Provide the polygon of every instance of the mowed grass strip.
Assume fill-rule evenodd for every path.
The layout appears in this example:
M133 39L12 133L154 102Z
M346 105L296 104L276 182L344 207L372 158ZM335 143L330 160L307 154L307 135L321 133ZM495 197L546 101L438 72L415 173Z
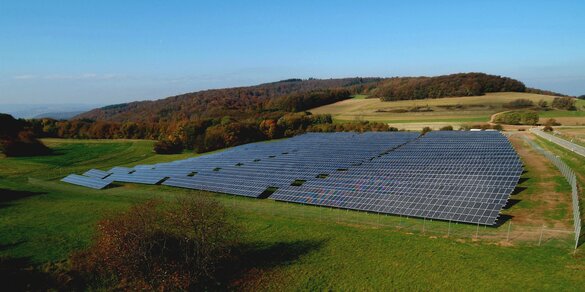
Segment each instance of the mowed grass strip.
M130 165L156 161L172 160L177 157L160 156L151 152L152 142L142 141L76 142L53 140L49 144L62 154L40 158L0 158L0 188L9 189L23 197L2 201L0 207L0 256L26 259L36 265L66 259L71 251L84 248L90 243L97 220L108 213L127 209L131 204L153 198L171 199L179 195L193 195L212 196L224 203L235 215L245 231L245 241L264 250L260 255L265 259L262 264L249 271L235 287L245 290L396 290L400 289L489 290L535 289L542 290L579 290L585 283L585 261L580 255L574 256L568 249L551 246L538 247L521 245L505 247L489 243L462 241L419 233L411 234L369 224L387 216L282 203L269 200L258 200L159 186L145 186L130 184L101 191L97 191L58 182L59 174L45 174L60 167L65 172L80 171L95 167L102 168L123 164ZM352 214L357 224L337 224L324 220L326 213L332 221L337 215ZM427 222L428 226L447 226L446 222ZM87 153L88 149L104 156ZM388 215L386 220L399 220ZM466 226L471 231L476 226Z

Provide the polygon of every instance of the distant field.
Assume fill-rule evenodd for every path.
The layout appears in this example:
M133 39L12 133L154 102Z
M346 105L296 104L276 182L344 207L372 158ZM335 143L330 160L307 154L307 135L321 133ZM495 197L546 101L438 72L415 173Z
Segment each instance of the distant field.
M486 289L578 290L585 285L585 261L580 252L574 257L571 251L571 235L560 232L571 226L567 186L561 176L545 159L529 149L516 137L513 142L526 164L526 172L513 203L503 212L513 220L497 228L478 228L472 225L441 222L282 203L269 200L251 199L168 187L127 184L101 191L97 191L62 183L57 180L70 172L80 173L94 167L105 169L117 165L131 165L167 161L192 156L188 154L168 156L153 154L151 141L132 141L44 140L57 151L57 155L33 158L0 158L0 189L2 193L0 204L0 257L16 258L31 265L63 261L72 250L82 249L90 243L95 223L105 214L126 209L132 204L151 198L171 199L180 195L212 196L224 204L238 219L245 231L245 241L257 247L258 255L266 261L234 284L239 290L392 290L412 289L423 290L444 289L449 290ZM537 246L538 238L543 233L542 246ZM506 239L509 226L511 231L510 238ZM559 230L542 232L543 228ZM496 282L493 275L501 275Z
M367 120L388 123L399 127L409 127L408 123L424 123L437 126L446 124L459 125L463 123L473 123L488 122L493 114L510 109L503 108L503 104L519 98L529 99L536 103L541 100L545 100L550 104L555 97L536 94L509 92L504 93L489 93L484 96L462 97L384 102L376 98L365 99L361 98L355 98L316 108L309 111L316 114L331 114L335 120L340 121ZM585 124L585 111L566 111L553 110L541 113L543 118L555 118L560 122L567 125ZM425 112L395 112L398 111L409 110L415 107L429 107L433 111ZM585 102L581 100L578 104L578 109L583 109Z

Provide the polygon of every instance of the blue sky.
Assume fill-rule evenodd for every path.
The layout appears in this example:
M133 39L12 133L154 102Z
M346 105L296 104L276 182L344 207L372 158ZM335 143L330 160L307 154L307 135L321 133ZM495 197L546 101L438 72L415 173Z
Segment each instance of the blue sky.
M202 89L249 85L289 78L371 76L391 76L436 75L460 72L484 72L516 78L530 86L572 94L585 94L585 1L258 1L58 1L0 0L0 104L29 103L78 103L105 104L157 98Z

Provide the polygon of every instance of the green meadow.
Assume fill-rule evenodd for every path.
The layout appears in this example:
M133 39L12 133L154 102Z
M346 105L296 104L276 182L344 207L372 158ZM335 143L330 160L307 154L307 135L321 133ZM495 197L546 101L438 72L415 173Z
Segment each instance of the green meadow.
M13 259L21 266L41 269L49 263L67 266L68 255L73 251L87 247L91 242L96 222L104 216L127 209L132 204L154 198L169 200L181 195L212 196L224 204L242 227L244 242L254 247L256 260L242 275L234 275L230 288L249 290L516 290L581 290L585 283L585 260L580 252L573 254L569 244L550 242L541 246L531 243L500 244L496 241L473 239L475 232L484 234L492 229L461 224L456 227L446 222L433 222L389 216L276 202L268 199L260 200L159 186L125 184L98 191L61 183L59 179L69 173L81 173L91 168L109 169L114 166L162 162L193 156L189 153L167 156L152 153L152 141L117 140L109 141L51 139L43 141L56 151L55 155L29 158L0 158L0 257L6 262ZM560 211L547 215L553 218L561 218L565 215ZM506 224L496 230L505 233ZM528 180L525 184L529 187L536 182ZM558 184L561 191L565 188L561 180ZM517 208L531 208L528 204Z

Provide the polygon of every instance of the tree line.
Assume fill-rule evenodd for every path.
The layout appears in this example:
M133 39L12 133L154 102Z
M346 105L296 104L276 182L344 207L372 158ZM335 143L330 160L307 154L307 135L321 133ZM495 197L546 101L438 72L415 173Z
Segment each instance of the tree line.
M50 119L17 120L22 129L37 137L71 138L80 139L142 139L159 140L154 149L159 153L177 153L186 149L200 153L247 143L279 138L289 137L310 131L328 132L337 131L386 131L391 130L385 123L353 122L334 124L330 115L314 115L308 112L285 113L279 112L239 120L229 116L211 119L202 119L191 121L167 122L160 123L95 121L89 119L65 120L61 121Z
M510 78L480 73L462 73L433 77L400 77L390 78L380 82L378 86L371 92L371 96L380 98L384 101L420 99L464 96L479 96L489 92L502 92L507 91L518 92L522 92L526 91L526 86L521 82Z

